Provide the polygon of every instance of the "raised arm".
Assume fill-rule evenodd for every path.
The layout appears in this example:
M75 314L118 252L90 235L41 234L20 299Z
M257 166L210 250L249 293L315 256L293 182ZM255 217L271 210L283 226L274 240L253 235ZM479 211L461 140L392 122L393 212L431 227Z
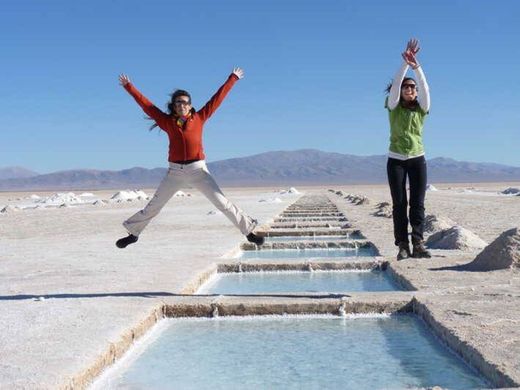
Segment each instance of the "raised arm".
M131 95L146 114L156 122L159 127L163 128L164 124L168 119L170 117L158 108L141 93L131 82L127 75L121 74L119 77L120 85L124 87L127 92Z
M240 68L234 68L232 72L226 81L198 113L201 117L204 122L215 112L222 102L237 80L244 78L244 71Z
M429 88L423 71L421 65L417 59L417 54L420 49L418 40L414 39L409 41L406 51L402 54L403 58L408 65L412 68L416 76L418 85L417 100L422 110L427 113L430 109L430 99Z
M417 66L413 69L417 79L418 88L417 95L417 100L421 108L424 112L428 113L430 109L430 99L429 88L421 65L417 61Z
M401 89L401 85L409 67L407 63L404 61L393 79L392 85L389 94L387 102L387 109L391 110L395 109L399 103L400 99Z

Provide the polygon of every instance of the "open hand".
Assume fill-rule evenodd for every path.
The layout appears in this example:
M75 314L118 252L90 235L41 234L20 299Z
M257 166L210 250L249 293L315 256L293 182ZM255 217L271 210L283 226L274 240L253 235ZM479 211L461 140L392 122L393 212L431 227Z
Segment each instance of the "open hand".
M417 69L420 65L416 57L416 55L420 49L419 45L419 41L417 39L413 38L408 41L406 49L402 54L402 56L405 62L414 69Z
M130 80L128 76L124 74L120 74L119 77L119 81L120 85L124 87L125 86L129 83L130 83Z
M240 79L242 79L244 77L244 73L243 69L239 68L240 67L235 67L232 72L234 74Z
M414 38L413 38L408 41L407 46L405 52L410 52L414 54L417 54L420 49L418 40Z

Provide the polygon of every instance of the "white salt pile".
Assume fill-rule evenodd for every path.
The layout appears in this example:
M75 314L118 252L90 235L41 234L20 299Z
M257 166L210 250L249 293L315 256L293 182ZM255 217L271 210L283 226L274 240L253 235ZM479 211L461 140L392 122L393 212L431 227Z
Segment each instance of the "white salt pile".
M426 187L426 190L429 191L438 191L438 189L434 186L430 184L429 183Z
M376 210L372 215L379 217L391 218L392 216L392 208L389 202L382 202L376 205Z
M280 190L278 193L281 195L296 195L302 193L296 189L297 188L291 187L287 190Z
M41 197L35 194L32 194L29 198L32 200L37 200L41 199Z
M70 204L75 204L84 203L84 200L77 196L72 192L68 192L70 193L56 193L52 195L44 200L40 202L46 205L54 205L59 206L65 203Z
M369 198L368 198L364 196L363 196L354 204L359 205L371 204L370 203L370 202Z
M94 197L94 194L90 193L86 193L86 192L79 195L81 197Z
M456 223L450 219L446 217L439 217L435 215L430 214L425 217L424 229L425 233L431 234L439 232L450 228L456 225Z
M190 193L186 193L182 191L178 191L172 196L177 197L190 197L191 195Z
M488 244L472 232L459 226L454 226L452 227L438 232L430 236L425 244L430 248L435 249L458 249L463 250L482 249Z
M370 199L365 196L353 194L345 194L347 195L343 198L350 202L356 205L367 205L371 203Z
M21 210L16 206L12 206L8 205L4 207L0 210L0 213L9 213Z
M92 203L92 205L97 206L105 206L107 203L107 201L103 200L96 200L96 201Z
M504 232L481 252L473 261L465 266L466 269L474 271L484 271L504 269L520 268L520 228L517 227Z
M130 202L138 200L144 200L148 199L148 197L146 193L140 190L135 191L127 190L125 191L120 191L115 194L110 198L110 202L114 202L118 203L126 201Z
M510 187L500 192L503 194L509 195L513 194L517 194L520 195L520 189L518 188Z

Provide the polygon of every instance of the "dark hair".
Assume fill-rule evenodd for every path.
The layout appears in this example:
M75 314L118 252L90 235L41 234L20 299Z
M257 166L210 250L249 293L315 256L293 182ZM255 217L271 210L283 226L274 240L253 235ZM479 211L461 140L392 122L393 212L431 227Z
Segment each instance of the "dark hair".
M408 104L407 103L407 108L414 110L415 109L420 106L416 98L414 101ZM414 78L409 77L405 77L402 82L400 87L408 81L413 81L416 85L416 82ZM393 83L393 81L389 83L385 89L386 94L389 94ZM399 101L401 101L401 92L400 90Z
M176 89L171 95L170 101L167 104L167 114L171 116L175 115L174 107L176 99L181 96L187 96L189 100L190 105L191 103L191 96L187 91L179 89ZM150 127L150 131L154 129L154 128L158 126L158 124L154 122L154 124ZM153 119L151 118L147 118L151 120Z

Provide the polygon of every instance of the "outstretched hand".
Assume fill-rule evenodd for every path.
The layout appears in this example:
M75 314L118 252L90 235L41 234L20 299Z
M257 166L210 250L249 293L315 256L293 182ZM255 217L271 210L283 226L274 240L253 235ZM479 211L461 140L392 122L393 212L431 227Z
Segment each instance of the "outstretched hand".
M417 69L420 65L416 57L416 55L420 49L418 40L414 38L413 38L408 41L406 49L402 54L402 56L405 62L414 69Z
M239 68L240 67L235 67L232 72L234 74L240 79L242 79L244 77L244 73L243 69Z
M414 38L413 38L408 41L407 46L405 51L408 52L410 52L414 54L417 54L420 49L418 40Z
M120 85L124 87L125 86L129 83L130 83L130 80L128 76L124 74L120 74L119 77L119 81Z

